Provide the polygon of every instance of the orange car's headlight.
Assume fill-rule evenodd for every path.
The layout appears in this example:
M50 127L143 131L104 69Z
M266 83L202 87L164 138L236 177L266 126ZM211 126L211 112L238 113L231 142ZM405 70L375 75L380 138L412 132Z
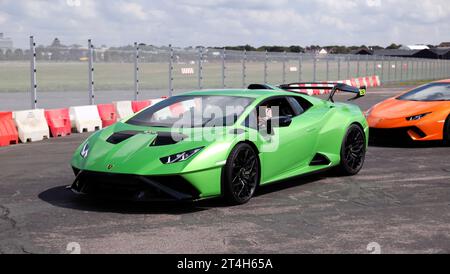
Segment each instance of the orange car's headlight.
M419 120L431 113L431 112L422 114L418 115L412 116L406 118L407 121L414 121Z

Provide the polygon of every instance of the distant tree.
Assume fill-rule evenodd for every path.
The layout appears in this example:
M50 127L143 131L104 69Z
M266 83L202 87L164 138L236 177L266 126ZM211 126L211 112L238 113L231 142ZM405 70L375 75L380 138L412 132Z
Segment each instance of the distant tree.
M14 60L14 54L12 50L10 49L8 49L6 50L4 56L5 54L5 60Z
M24 59L24 55L22 49L15 49L14 52L14 56L16 60L22 60Z
M304 48L300 46L297 46L293 45L289 47L289 52L300 53L300 52L304 52Z
M248 45L238 46L226 46L225 49L228 50L236 50L243 51L245 49L247 51L256 51L256 48L253 47L247 44Z
M51 45L49 46L51 47L58 48L56 47L61 47L62 45L59 39L58 38L54 38L54 39Z
M388 49L398 49L403 45L400 44L396 45L398 44L393 43L387 47L385 48Z

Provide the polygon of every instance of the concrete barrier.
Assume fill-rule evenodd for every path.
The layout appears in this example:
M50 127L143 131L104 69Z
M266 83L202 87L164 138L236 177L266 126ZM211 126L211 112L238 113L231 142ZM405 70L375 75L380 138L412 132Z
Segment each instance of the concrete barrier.
M114 104L116 111L118 120L122 120L131 116L134 114L131 101L116 101L118 102L114 102Z
M44 109L36 109L32 110L17 111L13 113L14 121L17 127L18 131L19 138L22 143L38 141L49 138L50 134L48 125L44 113Z
M69 110L72 127L76 129L76 132L91 132L97 130L102 129L102 121L100 118L97 108L97 106L93 105L89 105L87 106L82 106L70 107Z

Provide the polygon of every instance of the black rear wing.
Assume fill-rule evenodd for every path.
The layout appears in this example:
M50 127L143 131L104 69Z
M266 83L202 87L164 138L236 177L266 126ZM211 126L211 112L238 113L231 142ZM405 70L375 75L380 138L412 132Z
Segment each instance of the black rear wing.
M312 82L304 82L300 83L295 83L279 85L278 88L283 89L281 90L292 92L305 94L304 90L318 90L329 91L329 95L328 100L334 103L334 96L337 91L352 93L357 94L352 98L348 100L355 100L362 97L366 95L366 87L362 86L359 88L345 84L341 83L334 83Z

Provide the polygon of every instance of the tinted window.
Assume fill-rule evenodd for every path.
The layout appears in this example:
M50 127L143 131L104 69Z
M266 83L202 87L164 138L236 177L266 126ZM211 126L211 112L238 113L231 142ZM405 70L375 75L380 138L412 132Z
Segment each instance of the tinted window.
M294 98L292 97L288 97L288 101L289 101L295 113L295 116L297 116L301 114L305 111L298 101Z
M247 116L244 122L244 126L255 129L259 129L265 125L269 119L279 116L294 116L298 115L293 109L287 99L288 98L278 98L272 99L265 101L259 105L256 109L253 109L249 116Z
M133 117L127 121L128 124L161 127L185 127L183 128L196 127L230 126L235 123L238 118L251 103L253 99L245 97L231 96L223 96L178 96L172 97L146 109Z
M432 83L430 84L424 85L417 88L397 98L397 99L401 100L418 101L450 101L450 83Z

